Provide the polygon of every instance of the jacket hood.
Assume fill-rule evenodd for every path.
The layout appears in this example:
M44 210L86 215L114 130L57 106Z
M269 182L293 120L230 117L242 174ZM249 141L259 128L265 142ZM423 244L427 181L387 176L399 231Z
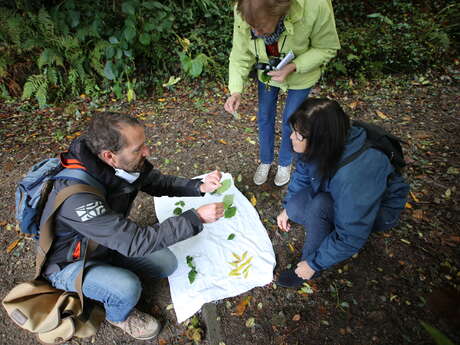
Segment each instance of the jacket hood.
M70 145L69 150L60 154L61 163L63 167L68 168L81 169L85 171L101 183L106 186L108 191L124 189L130 189L131 184L115 175L115 170L110 166L103 162L100 158L93 154L87 145L85 136L82 136L75 139ZM141 183L143 177L153 168L150 162L146 160L143 167L140 178L136 182L132 184L133 186Z

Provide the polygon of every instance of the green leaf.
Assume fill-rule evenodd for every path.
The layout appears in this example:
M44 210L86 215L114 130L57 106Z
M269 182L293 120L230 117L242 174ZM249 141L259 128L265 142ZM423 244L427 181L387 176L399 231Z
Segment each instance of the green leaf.
M260 78L263 83L266 83L270 81L271 80L271 76L268 75L266 71L265 71L261 74L261 78Z
M233 240L234 239L236 235L233 233L229 235L227 239L228 240Z
M112 44L118 44L119 42L118 38L114 36L112 36L109 38L109 42Z
M187 257L186 255L186 262L189 267L194 268L195 266L193 264L193 257L188 255Z
M185 202L183 201L179 201L174 204L177 206L185 207L183 206L185 206Z
M136 95L134 89L130 88L132 89L128 89L127 94L127 99L129 103L136 99Z
M192 61L191 59L191 64L190 75L195 78L196 77L197 77L201 74L203 69L203 65L201 61L199 60L193 59Z
M227 194L229 195L225 195L223 199L224 207L226 209L230 207L233 203L234 199L234 195L232 194Z
M191 284L195 281L197 273L198 272L194 269L193 269L188 273L188 277L190 284Z
M164 87L170 87L174 85L182 79L179 77L170 76L168 81L166 81L168 82L161 85Z
M221 186L213 192L210 194L218 194L220 195L226 192L231 186L231 179L226 179L222 181L221 182Z
M135 8L131 2L125 1L127 2L123 2L122 7L122 12L129 15L135 15Z
M123 32L124 37L125 37L128 42L131 42L136 35L136 28L133 26L125 26L125 28Z
M147 33L143 32L145 33L142 33L139 37L139 42L144 45L149 45L151 41L151 36Z
M425 329L430 335L433 338L437 345L454 345L454 343L441 332L437 329L430 325L422 321L420 321L420 322Z
M148 9L152 9L156 8L161 9L165 7L165 6L160 3L156 1L147 1L141 4Z
M68 11L68 21L70 25L72 28L76 28L80 23L80 12L72 10L70 11Z
M104 69L104 75L107 79L112 80L114 80L116 77L115 73L113 69L113 65L112 61L109 60L108 62L107 60Z
M230 218L234 216L235 216L237 210L236 207L230 207L226 209L224 213L224 217L226 218Z
M175 208L173 212L174 214L174 215L178 216L178 215L182 214L183 210L182 212L182 208L178 207L176 208Z
M105 51L105 55L107 59L111 59L113 58L115 54L115 50L112 46L108 46Z

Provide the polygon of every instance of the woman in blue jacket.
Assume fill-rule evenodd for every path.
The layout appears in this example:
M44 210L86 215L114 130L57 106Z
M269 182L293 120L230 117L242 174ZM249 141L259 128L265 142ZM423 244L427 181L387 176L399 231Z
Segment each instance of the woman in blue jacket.
M284 231L290 231L289 219L304 226L306 236L301 259L296 268L281 272L278 282L280 286L297 288L320 272L350 257L362 248L371 232L388 230L397 224L401 212L404 208L409 188L400 174L398 174L386 155L379 150L371 148L366 150L355 159L334 172L341 161L360 149L366 140L366 132L362 127L351 126L349 118L336 101L325 99L306 99L289 120L292 127L292 133L290 137L294 151L303 155L298 162L283 203L284 208L277 218L279 228Z

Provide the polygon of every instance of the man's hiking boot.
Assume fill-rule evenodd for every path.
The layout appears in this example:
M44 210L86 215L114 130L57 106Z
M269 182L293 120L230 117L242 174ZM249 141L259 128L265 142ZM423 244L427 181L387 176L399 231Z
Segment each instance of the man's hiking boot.
M160 330L160 323L152 316L142 312L134 308L126 320L121 322L114 322L106 320L111 324L122 329L126 333L136 339L142 340L146 340L151 339L155 337L159 334Z

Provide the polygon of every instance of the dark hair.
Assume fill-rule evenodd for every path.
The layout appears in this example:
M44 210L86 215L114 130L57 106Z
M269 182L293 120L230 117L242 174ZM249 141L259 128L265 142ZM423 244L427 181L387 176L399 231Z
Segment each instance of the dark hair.
M108 150L115 153L122 149L125 145L126 141L120 130L121 130L123 126L142 126L141 122L135 118L123 113L109 112L98 112L92 119L89 124L85 137L87 145L93 154L97 155L104 150Z
M259 19L261 14L262 15L279 18L287 14L291 5L291 0L237 0L237 10L241 15L244 20L251 25L255 25L258 17Z
M327 178L333 172L343 153L348 134L350 127L350 118L335 100L323 99L307 98L294 113L289 120L293 128L308 140L307 148L302 158L306 161L317 164L319 173L322 178Z

